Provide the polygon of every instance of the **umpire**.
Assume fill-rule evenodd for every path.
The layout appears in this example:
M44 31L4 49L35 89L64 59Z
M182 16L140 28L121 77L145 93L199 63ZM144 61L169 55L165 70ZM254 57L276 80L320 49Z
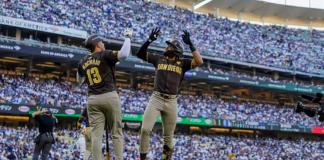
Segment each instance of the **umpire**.
M88 86L88 115L90 124L91 150L94 160L102 160L102 139L104 131L106 127L111 131L112 138L116 159L120 160L123 159L123 139L121 115L121 106L119 97L116 90L115 66L118 61L126 59L130 55L131 45L130 38L133 30L127 29L124 33L125 39L121 49L118 51L106 50L101 38L97 35L92 35L87 38L85 42L85 46L91 53L82 59L79 64L77 75L77 80L80 84L85 80Z
M37 111L32 114L32 116L39 124L39 134L34 141L35 143L35 147L33 156L33 160L38 160L40 153L41 155L41 160L47 160L48 158L47 159L48 156L53 143L55 142L53 134L53 128L58 122L58 121L54 115L52 115L50 111L47 111L43 109L43 111Z
M177 40L170 41L166 41L167 45L164 55L152 54L147 52L148 46L160 35L160 28L154 28L151 33L148 40L141 47L137 54L137 56L143 60L153 64L155 68L154 91L145 110L140 136L140 159L145 160L149 150L150 134L157 118L157 117L161 115L163 128L163 134L164 142L162 160L170 160L173 152L173 143L172 141L177 119L177 96L180 85L184 77L185 72L202 64L203 62L201 55L191 42L189 33L185 30L182 36L183 42L189 45L190 49L191 49L193 58L189 59L182 58L183 54L183 47L181 42Z

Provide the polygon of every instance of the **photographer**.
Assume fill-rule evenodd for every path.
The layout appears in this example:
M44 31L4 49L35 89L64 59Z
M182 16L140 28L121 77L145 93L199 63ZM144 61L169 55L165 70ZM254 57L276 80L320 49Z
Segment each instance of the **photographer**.
M43 111L41 111L39 110L33 113L32 116L39 124L39 135L35 138L34 143L35 141L35 147L33 156L33 160L38 160L40 153L41 155L41 160L47 160L48 158L47 159L48 156L53 143L54 143L53 128L58 122L57 118L49 111L43 109Z

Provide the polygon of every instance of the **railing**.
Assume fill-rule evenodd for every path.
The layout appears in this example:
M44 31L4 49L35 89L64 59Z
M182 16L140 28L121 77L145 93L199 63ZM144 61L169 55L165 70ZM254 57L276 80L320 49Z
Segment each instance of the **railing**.
M37 47L46 48L58 49L64 51L73 52L71 53L87 54L88 52L85 48L69 45L52 43L48 43L31 39L17 40L16 39L12 37L2 36L0 34L0 41L12 42L14 43L21 44L29 46L33 46Z

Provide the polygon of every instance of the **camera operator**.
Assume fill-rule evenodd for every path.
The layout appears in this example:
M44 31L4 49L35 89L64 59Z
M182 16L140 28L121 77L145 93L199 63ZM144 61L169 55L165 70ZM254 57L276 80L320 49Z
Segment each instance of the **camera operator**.
M32 116L39 124L39 135L35 138L34 143L35 141L35 147L33 156L33 160L38 160L40 153L41 155L41 160L47 160L48 158L47 159L48 156L53 143L55 142L53 134L53 128L58 122L57 118L49 111L48 111L44 109L41 111L39 111L39 110L33 113Z

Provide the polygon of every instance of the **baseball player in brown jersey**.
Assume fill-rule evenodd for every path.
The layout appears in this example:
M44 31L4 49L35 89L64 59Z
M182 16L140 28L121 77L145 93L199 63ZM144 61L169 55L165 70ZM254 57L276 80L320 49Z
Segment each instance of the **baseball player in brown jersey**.
M167 41L166 40L167 46L163 55L153 54L147 52L147 49L151 42L157 39L160 33L160 28L154 28L151 33L148 40L143 44L137 54L138 57L143 60L153 64L155 68L155 74L154 91L145 110L140 136L140 159L145 160L149 150L150 134L158 116L161 116L162 120L164 142L162 160L171 160L173 149L173 142L172 142L177 119L177 94L181 83L184 77L185 72L202 64L203 62L202 58L199 52L194 46L190 39L190 34L186 31L184 31L182 36L183 42L190 46L193 58L189 59L182 58L183 52L183 47L181 42L177 40Z
M121 115L121 106L119 97L116 90L115 64L119 61L127 58L130 52L131 46L130 38L132 34L132 30L128 29L125 32L125 40L122 47L119 51L106 50L101 38L97 35L92 35L87 38L84 45L89 49L91 53L83 58L79 63L77 80L81 83L84 79L88 86L88 114L90 125L91 149L94 160L102 160L102 140L105 124L109 131L111 131L112 138L116 159L120 160L123 159L123 139Z

